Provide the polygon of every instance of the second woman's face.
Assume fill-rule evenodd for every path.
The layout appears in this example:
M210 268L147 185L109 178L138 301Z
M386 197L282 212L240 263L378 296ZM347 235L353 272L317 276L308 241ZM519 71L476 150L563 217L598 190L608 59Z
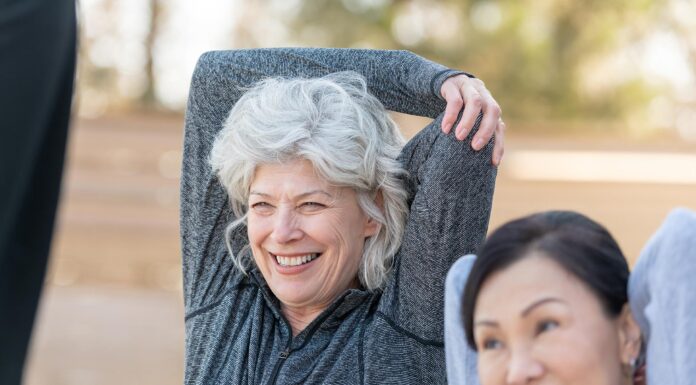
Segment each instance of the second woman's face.
M626 323L630 313L626 312L615 320L605 315L599 301L586 285L551 259L542 255L533 255L525 257L506 268L491 275L484 283L479 293L474 316L474 334L479 356L479 373L482 385L524 384L601 385L625 384L626 376L622 367L623 358L632 353L628 351Z
M345 290L358 284L358 274L365 238L377 233L379 225L367 217L359 206L355 193L352 189L333 186L318 176L309 161L299 160L281 164L261 165L256 170L250 189L248 223L248 237L256 264L273 292L284 306L308 310L322 310Z

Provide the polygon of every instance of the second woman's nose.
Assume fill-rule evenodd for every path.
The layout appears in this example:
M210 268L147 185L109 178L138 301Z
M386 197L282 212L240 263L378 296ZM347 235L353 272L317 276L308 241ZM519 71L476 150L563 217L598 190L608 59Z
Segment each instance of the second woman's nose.
M518 351L512 353L507 369L506 384L511 385L521 385L533 383L544 375L544 367L540 362L536 360L527 351Z

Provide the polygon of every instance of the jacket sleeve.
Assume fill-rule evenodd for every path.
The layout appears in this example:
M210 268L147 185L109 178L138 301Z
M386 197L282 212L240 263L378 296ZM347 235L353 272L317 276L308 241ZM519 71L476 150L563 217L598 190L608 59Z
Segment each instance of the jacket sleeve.
M480 385L477 370L477 352L468 345L463 325L462 299L467 280L476 259L476 255L468 255L460 258L455 262L449 271L446 279L445 300L445 314L445 349L447 376L447 384L452 385Z
M434 117L446 106L438 91L446 78L458 73L406 51L304 48L281 48L209 52L201 56L193 74L186 114L181 189L181 215L180 219L186 315L215 301L238 274L226 252L224 234L225 226L234 219L228 204L226 193L213 174L207 161L215 136L221 128L231 108L247 89L266 77L319 77L333 72L352 70L366 77L369 90L380 99L387 109L410 114ZM232 237L233 250L237 253L247 242L245 228L239 227Z
M633 314L641 328L646 346L647 384L667 384L685 385L691 382L696 372L694 364L696 360L696 311L696 280L696 212L685 209L675 209L667 218L645 247L631 273L629 281L629 301Z
M378 316L385 317L394 326L425 343L439 346L443 345L443 327L444 287L447 271L459 256L474 253L485 237L490 215L496 175L496 170L491 163L493 140L479 153L471 149L471 140L481 123L482 115L478 117L474 128L465 141L456 140L452 131L448 136L440 131L441 115L408 143L402 151L401 160L410 174L406 184L412 198L409 216L401 248L395 259L394 274L386 288Z

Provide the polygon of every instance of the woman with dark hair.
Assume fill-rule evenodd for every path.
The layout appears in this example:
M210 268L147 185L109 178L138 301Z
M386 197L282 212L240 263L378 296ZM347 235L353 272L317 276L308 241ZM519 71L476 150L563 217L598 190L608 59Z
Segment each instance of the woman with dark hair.
M461 314L465 336L471 350L461 352L462 366L454 364L453 350L448 348L450 382L475 383L476 375L471 364L477 360L478 377L483 385L539 383L612 385L633 384L641 348L641 334L628 305L627 287L629 275L628 265L617 243L603 226L578 213L566 211L552 211L532 215L507 223L494 232L483 245L467 277L460 276L473 259L462 259L452 269L461 273L450 273L448 286L455 280L467 280L461 303ZM454 337L451 325L446 330L448 345ZM457 375L455 366L466 373Z

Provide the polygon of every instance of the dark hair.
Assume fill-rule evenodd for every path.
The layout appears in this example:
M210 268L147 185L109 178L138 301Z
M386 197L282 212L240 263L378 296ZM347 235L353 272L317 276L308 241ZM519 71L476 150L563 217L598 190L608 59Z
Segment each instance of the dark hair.
M476 349L473 331L473 319L478 295L483 284L492 273L503 269L534 252L538 252L556 262L587 285L599 300L606 314L611 318L618 317L627 301L627 285L629 274L628 264L619 246L606 228L582 214L570 211L549 211L528 216L506 223L491 234L480 249L467 281L462 300L462 307L464 326L468 343L472 348Z

